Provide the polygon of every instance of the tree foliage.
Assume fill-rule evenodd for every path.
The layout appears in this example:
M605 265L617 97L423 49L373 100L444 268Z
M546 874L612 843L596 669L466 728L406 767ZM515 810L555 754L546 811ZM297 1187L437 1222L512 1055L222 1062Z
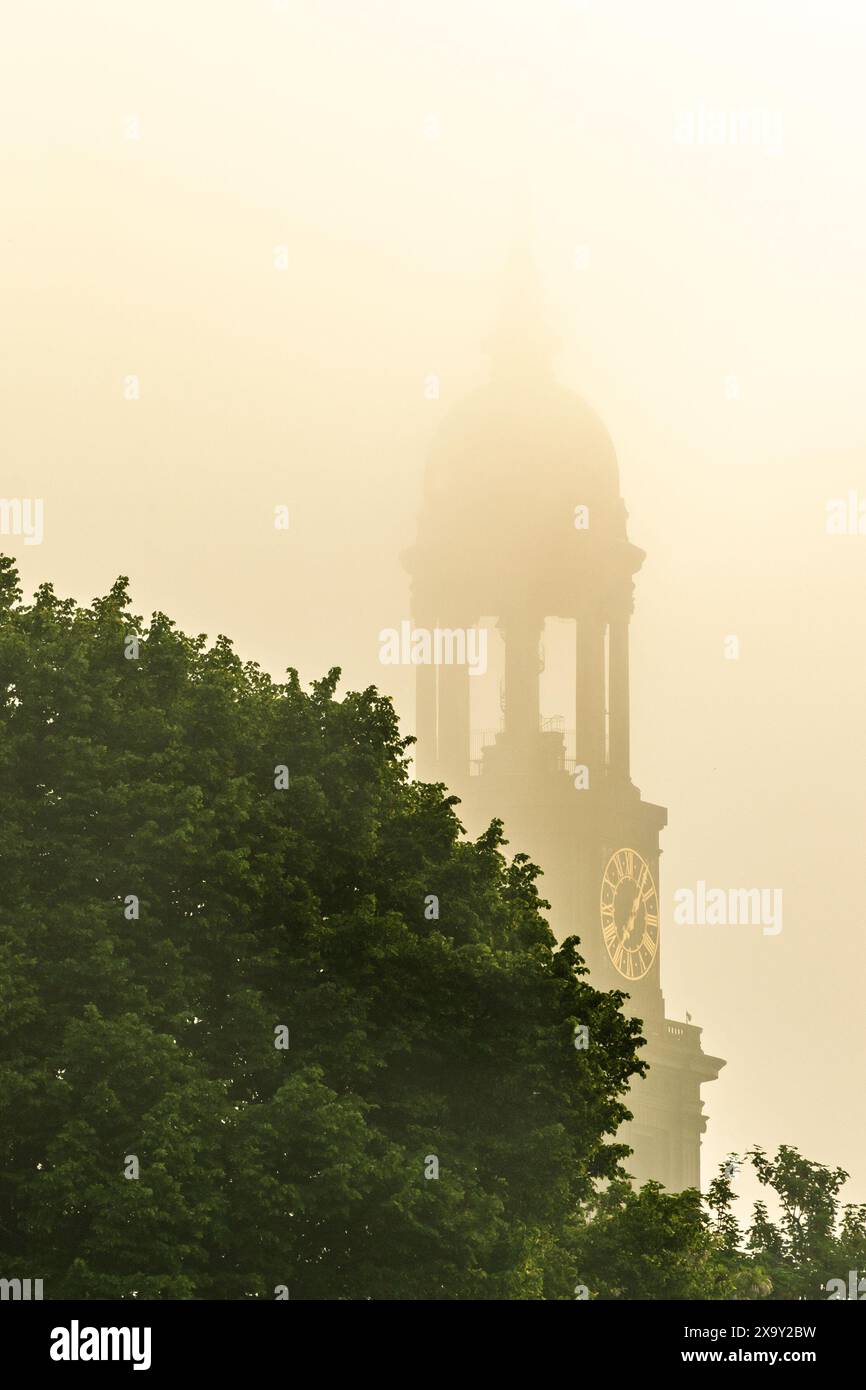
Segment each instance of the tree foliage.
M124 579L87 607L57 596L47 584L25 605L11 561L0 556L0 1269L6 1278L42 1278L47 1298L269 1299L284 1285L293 1299L615 1299L826 1298L827 1280L866 1270L866 1206L839 1204L845 1177L782 1145L773 1159L756 1146L745 1157L768 1194L744 1229L735 1218L734 1162L724 1165L706 1192L667 1193L655 1182L635 1191L619 1169L625 1150L614 1142L630 1078L641 1073L639 1025L622 1014L623 995L592 989L574 938L557 948L542 914L535 867L521 853L508 860L500 823L468 841L446 788L413 782L392 704L372 689L338 698L336 669L305 692L292 669L281 683L239 658L226 638L187 637L160 612L146 625L131 611ZM574 1047L577 1029L588 1029L589 1047Z
M638 1191L619 1179L606 1186L595 1201L585 1203L572 1230L579 1276L591 1297L605 1299L769 1299L774 1300L825 1299L837 1295L834 1279L852 1290L851 1270L866 1278L866 1205L841 1204L838 1193L849 1175L803 1158L793 1147L782 1145L772 1160L757 1146L740 1159L734 1154L719 1170L703 1197L695 1189L673 1194L650 1182ZM746 1163L766 1188L776 1214L773 1220L766 1202L755 1202L751 1221L743 1230L734 1214L736 1172Z
M305 692L292 669L280 683L237 655L228 640L186 636L161 612L146 624L130 610L125 580L87 607L59 598L47 584L25 605L11 561L0 560L0 1109L0 1257L4 1276L41 1277L50 1298L269 1298L284 1284L293 1299L573 1297L575 1216L598 1180L616 1177L626 1084L638 1070L639 1025L621 1013L622 996L592 989L573 939L558 949L540 911L536 869L522 854L506 859L501 825L467 841L445 788L413 782L392 705L373 689L338 697L336 669ZM573 1046L576 1026L589 1028L590 1048ZM275 1046L279 1028L288 1029L289 1048Z

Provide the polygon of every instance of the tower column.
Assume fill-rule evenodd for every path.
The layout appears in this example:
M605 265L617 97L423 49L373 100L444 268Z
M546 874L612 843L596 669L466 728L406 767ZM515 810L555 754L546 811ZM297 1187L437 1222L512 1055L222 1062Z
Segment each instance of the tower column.
M438 677L438 774L449 786L459 784L469 775L470 744L470 712L468 667L464 664L444 664L430 668L431 673Z
M611 773L628 781L630 774L630 719L629 696L629 627L627 618L611 622L609 641L609 699L610 705L609 720L609 757Z
M579 764L585 764L589 770L590 787L598 786L605 769L605 654L604 649L605 625L601 619L594 616L577 618L576 685L576 759Z
M539 733L540 720L539 683L539 642L541 622L525 613L513 613L506 616L504 626L505 652L505 730L510 739L515 738L523 742L529 740Z
M417 741L415 749L416 775L424 779L434 778L437 758L437 697L436 666L428 663L416 666L415 688L416 692L415 733ZM432 629L435 625L428 608L420 604L413 616L413 625Z
M426 779L431 776L437 759L436 738L436 668L432 665L419 665L416 669L416 705L415 732L417 741L415 752L416 772L419 777Z

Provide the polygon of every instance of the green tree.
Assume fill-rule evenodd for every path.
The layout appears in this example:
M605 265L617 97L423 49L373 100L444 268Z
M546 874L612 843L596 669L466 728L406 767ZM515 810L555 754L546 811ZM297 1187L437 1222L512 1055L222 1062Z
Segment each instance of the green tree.
M753 1219L747 1235L747 1245L755 1261L760 1263L772 1283L772 1299L825 1299L828 1279L845 1276L863 1255L864 1207L846 1206L840 1210L839 1192L849 1176L842 1168L831 1169L803 1157L795 1148L783 1144L772 1159L757 1145L747 1154L760 1183L773 1191L780 1213L777 1225L770 1220L766 1203L755 1202Z
M146 624L130 610L125 580L87 607L58 597L47 584L25 605L11 561L0 559L0 1110L0 1259L5 1276L43 1277L47 1297L268 1298L283 1284L294 1298L572 1298L580 1212L598 1180L615 1179L623 1148L610 1141L626 1114L623 1096L638 1063L639 1025L621 1013L622 995L593 990L573 939L557 949L540 910L536 870L522 854L506 859L501 825L467 841L445 788L413 782L392 705L372 689L336 698L336 670L304 692L293 670L281 684L239 658L226 638L187 637L159 612ZM589 1048L573 1046L578 1024L589 1028ZM697 1221L685 1197L678 1220Z
M703 1196L694 1190L670 1194L653 1182L637 1191L620 1179L606 1186L595 1201L586 1201L568 1231L576 1252L580 1279L592 1297L604 1299L827 1299L829 1279L837 1279L849 1290L851 1270L866 1278L866 1205L839 1205L838 1194L848 1175L806 1159L790 1146L782 1145L772 1160L757 1146L746 1155L760 1182L771 1190L779 1215L774 1222L764 1201L755 1202L750 1226L743 1232L732 1211L737 1198L732 1181L741 1161L734 1155L722 1165Z
M770 1298L774 1300L827 1299L829 1279L842 1279L847 1289L850 1270L866 1272L866 1205L839 1205L839 1193L848 1176L841 1168L831 1169L803 1157L795 1148L783 1144L772 1159L757 1145L745 1155L761 1184L769 1189L779 1216L773 1221L766 1201L755 1201L750 1226L743 1233L731 1211L736 1197L731 1180L740 1160L722 1165L704 1200L712 1216L712 1228L738 1298Z
M577 1231L579 1281L588 1289L590 1298L640 1300L693 1300L734 1298L737 1294L735 1266L725 1255L724 1241L714 1232L710 1216L703 1208L700 1192L693 1189L671 1194L653 1181L636 1190L627 1182L619 1179L606 1186L595 1202L586 1204Z

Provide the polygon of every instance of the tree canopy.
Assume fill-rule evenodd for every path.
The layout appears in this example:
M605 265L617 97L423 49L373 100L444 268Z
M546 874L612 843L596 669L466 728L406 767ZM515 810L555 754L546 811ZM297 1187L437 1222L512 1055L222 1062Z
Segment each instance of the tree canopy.
M624 995L593 989L574 938L557 947L543 915L536 867L520 852L509 859L499 821L473 842L464 834L448 789L411 780L409 739L401 737L392 704L374 689L337 696L337 669L304 691L294 670L280 683L236 654L227 638L187 637L161 612L147 623L130 611L126 580L84 607L43 586L24 604L13 563L0 555L0 1262L4 1278L42 1278L46 1298L297 1299L822 1299L866 1269L866 1205L840 1204L845 1171L825 1168L783 1145L772 1159L758 1146L723 1167L704 1195L626 1182L616 1139L630 1079L641 1072L639 1024L623 1013ZM771 1196L742 1228L734 1213L734 1173L746 1161Z
M43 1277L46 1298L272 1298L283 1287L292 1299L571 1298L576 1278L573 1217L600 1179L614 1178L623 1149L613 1142L638 1060L639 1025L621 1012L623 996L593 989L573 939L558 949L541 911L536 868L521 854L506 858L501 824L467 840L447 789L411 780L409 748L389 701L371 689L338 697L336 669L304 691L293 669L281 683L237 655L227 638L187 637L162 613L145 622L131 611L125 579L85 607L43 586L24 604L12 562L0 561L0 1108L0 1257L5 1275ZM588 1029L588 1047L574 1046L580 1026Z
M858 1279L850 1278L853 1270L866 1279L866 1205L840 1202L839 1193L849 1174L808 1160L792 1147L783 1144L772 1159L757 1145L742 1156L730 1155L702 1197L695 1189L671 1194L654 1182L637 1189L617 1178L582 1206L569 1233L580 1279L588 1297L599 1299L757 1299L784 1300L864 1297L866 1292L851 1292ZM777 1216L772 1220L767 1202L755 1202L751 1220L742 1228L734 1214L735 1180L741 1169L749 1169L766 1188Z

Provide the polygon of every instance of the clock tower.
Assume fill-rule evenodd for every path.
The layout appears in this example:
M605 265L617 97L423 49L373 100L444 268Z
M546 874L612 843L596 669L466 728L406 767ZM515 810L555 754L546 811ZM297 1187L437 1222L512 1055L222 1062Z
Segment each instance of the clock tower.
M594 986L626 992L625 1012L642 1019L649 1076L634 1083L627 1102L635 1117L618 1137L635 1149L625 1166L639 1183L654 1177L672 1191L700 1185L700 1140L706 1126L700 1087L717 1076L724 1062L703 1052L700 1027L666 1018L660 971L664 943L659 902L661 834L668 820L665 808L644 799L630 777L629 644L635 578L646 555L629 540L614 448L602 423L582 400L556 382L533 269L527 255L511 258L504 309L490 343L490 379L449 413L434 442L427 469L417 542L404 558L412 580L412 625L452 637L475 627L495 638L503 655L500 727L488 732L472 729L472 669L454 659L455 642L444 644L445 660L417 667L416 718L418 776L443 782L462 799L461 815L475 834L495 816L503 819L510 844L528 853L545 872L541 887L556 938L577 934ZM539 695L545 622L564 619L571 640L562 685L574 694L570 720L542 721Z

